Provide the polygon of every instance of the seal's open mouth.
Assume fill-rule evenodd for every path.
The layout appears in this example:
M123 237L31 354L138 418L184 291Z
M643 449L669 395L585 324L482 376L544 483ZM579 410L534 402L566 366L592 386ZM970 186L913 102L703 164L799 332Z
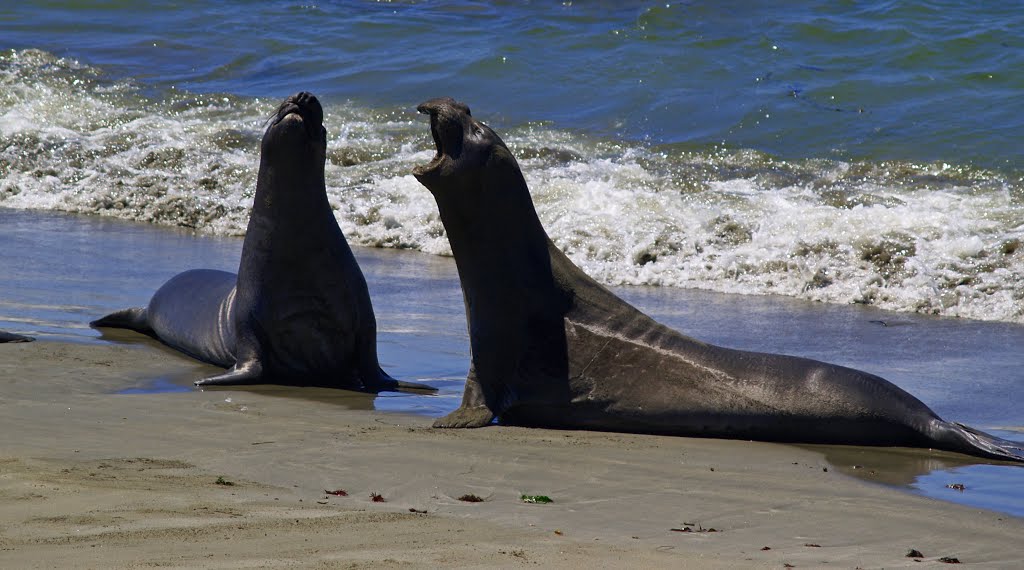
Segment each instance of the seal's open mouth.
M421 174L436 168L444 158L444 147L443 142L438 133L437 126L437 113L432 113L421 105L416 109L421 113L430 114L430 131L435 144L436 151L435 155L428 164L415 167L414 173Z
M431 133L436 149L436 154L428 164L418 166L413 169L413 175L422 176L439 169L446 158L457 159L461 153L463 138L463 126L471 116L469 107L449 97L428 100L417 107L417 111L430 116L430 125Z

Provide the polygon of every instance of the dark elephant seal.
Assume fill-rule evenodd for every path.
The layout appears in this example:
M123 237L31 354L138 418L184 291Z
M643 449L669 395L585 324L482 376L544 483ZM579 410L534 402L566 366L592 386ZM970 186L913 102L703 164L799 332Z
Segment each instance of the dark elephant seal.
M286 99L277 110L262 140L260 165L254 203L243 245L238 274L205 269L186 271L172 278L155 293L147 307L122 310L90 323L95 327L123 327L153 335L165 343L200 360L230 368L225 373L197 381L196 385L228 385L269 383L324 386L373 392L403 388L431 389L423 385L395 381L378 367L375 318L365 279L333 215L326 195L324 174L326 139L321 105L311 93L299 93Z
M504 424L794 442L932 447L996 459L1024 461L1022 445L1002 440L961 425L943 421L919 400L882 378L861 371L797 357L735 350L707 344L660 325L588 277L551 243L541 225L517 162L500 138L490 128L473 118L467 106L446 97L422 103L417 110L428 115L438 154L427 164L414 169L413 174L434 196L454 254L464 294L471 348L471 364L461 408L435 422L435 427L480 427L497 418Z
M11 343L30 342L36 339L32 337L17 334L4 331L0 331L0 343Z

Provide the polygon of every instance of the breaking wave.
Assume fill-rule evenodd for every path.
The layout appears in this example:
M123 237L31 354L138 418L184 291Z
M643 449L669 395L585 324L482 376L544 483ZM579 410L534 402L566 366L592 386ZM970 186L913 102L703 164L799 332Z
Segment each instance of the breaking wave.
M779 294L826 302L870 304L884 309L1024 323L1024 184L1020 173L986 170L958 164L808 159L786 161L748 149L679 145L659 146L597 138L537 122L498 128L519 161L549 235L580 266L604 283L690 287L745 294ZM0 208L53 210L116 217L224 235L243 235L253 195L261 130L278 101L225 94L202 95L171 89L156 92L143 83L110 78L100 70L38 50L0 51ZM325 101L325 125L328 131L327 190L339 223L352 244L451 254L433 199L410 174L413 166L430 160L434 150L424 120L409 109L371 109L340 101ZM486 120L489 110L480 106L474 114Z

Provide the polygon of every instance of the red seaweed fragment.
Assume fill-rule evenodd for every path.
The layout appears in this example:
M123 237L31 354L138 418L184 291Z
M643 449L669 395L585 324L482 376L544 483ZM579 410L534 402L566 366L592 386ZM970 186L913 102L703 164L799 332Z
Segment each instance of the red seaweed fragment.
M474 494L465 494L457 498L460 501L474 503L480 502L484 502L484 499Z
M924 555L919 551L915 549L910 549L906 555L905 556L909 558L924 558Z
M337 489L332 491L330 490L324 490L324 493L328 495L340 496L345 497L343 496L348 496L348 492L342 489Z
M771 550L771 547L767 546L765 546L760 549L762 551L766 551Z
M965 485L961 483L954 483L952 484L948 484L944 487L955 490L962 492L966 489Z
M372 502L385 502L385 501L384 497L380 494L376 493L371 493L370 496Z
M818 548L822 547L818 544L810 543L805 543L804 546L807 547Z
M960 564L961 562L958 558L954 557L948 557L944 556L939 558L938 561L943 563L952 564Z

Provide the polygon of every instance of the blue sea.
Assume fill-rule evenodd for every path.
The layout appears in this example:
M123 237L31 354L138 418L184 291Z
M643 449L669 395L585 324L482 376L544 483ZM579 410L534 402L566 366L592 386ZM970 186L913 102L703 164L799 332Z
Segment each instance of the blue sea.
M35 1L0 6L0 252L0 328L58 338L97 339L84 325L99 312L141 303L173 272L204 264L233 270L255 187L258 144L267 118L283 97L304 89L323 101L328 135L327 191L340 225L352 245L407 250L400 257L420 286L442 279L449 298L425 298L418 328L408 324L411 304L397 313L375 300L382 327L382 353L407 376L433 379L457 393L468 355L450 250L432 198L410 174L435 153L426 122L414 109L424 99L452 95L500 133L519 161L548 234L583 269L671 325L707 340L742 348L799 354L882 373L949 417L1021 439L1023 378L1019 356L1024 334L1024 90L1024 12L1018 3L930 1L801 2L427 2ZM402 276L386 269L399 258L359 255L378 295ZM995 478L1004 488L984 504L1024 515L1024 498L1004 487L1020 477L1002 469ZM131 276L114 280L105 263ZM52 238L33 243L44 228Z

